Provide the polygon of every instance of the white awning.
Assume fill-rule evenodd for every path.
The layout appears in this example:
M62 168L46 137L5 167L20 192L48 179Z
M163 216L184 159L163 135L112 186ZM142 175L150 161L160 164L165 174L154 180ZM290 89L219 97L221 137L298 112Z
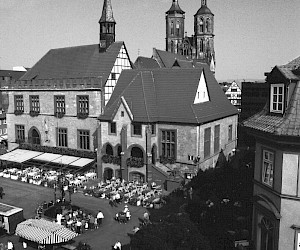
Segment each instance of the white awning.
M33 151L21 149L17 149L15 150L0 156L0 160L10 161L20 163L24 162L37 156L43 154L43 152Z
M34 158L33 159L33 160L37 160L50 162L55 160L56 159L60 157L62 157L62 155L58 154L48 153L44 153Z
M77 157L64 155L60 157L52 161L52 162L65 165L68 165L77 160L81 158L79 157Z
M72 166L82 167L94 161L94 159L85 158L81 158L75 161L70 164Z

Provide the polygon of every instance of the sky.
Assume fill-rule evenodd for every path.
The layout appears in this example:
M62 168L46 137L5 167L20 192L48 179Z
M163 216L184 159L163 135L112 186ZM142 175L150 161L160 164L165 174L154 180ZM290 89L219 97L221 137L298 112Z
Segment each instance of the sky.
M264 72L270 72L275 65L283 65L300 56L300 17L300 0L207 0L207 5L214 14L215 22L214 26L216 63L216 77L218 81L252 79L264 79ZM11 70L13 66L31 67L51 49L99 43L99 20L102 12L103 0L0 0L0 69ZM166 34L165 19L165 13L171 6L173 0L111 0L116 23L116 40L125 42L131 61L135 61L138 55L147 57L151 57L153 48L165 50L165 38ZM181 9L185 11L185 29L189 37L193 34L193 17L201 5L201 0L178 0Z

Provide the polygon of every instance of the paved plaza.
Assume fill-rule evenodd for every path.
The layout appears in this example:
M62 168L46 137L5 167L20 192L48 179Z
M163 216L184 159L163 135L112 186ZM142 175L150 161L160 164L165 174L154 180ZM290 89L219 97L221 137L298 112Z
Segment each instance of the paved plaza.
M116 207L111 207L108 202L108 200L87 196L85 196L81 193L72 194L72 204L76 205L84 209L86 209L96 214L100 210L103 212L105 217L101 226L99 229L92 231L89 230L75 238L75 242L71 245L77 245L79 241L86 242L91 246L93 250L102 250L111 249L111 246L118 240L124 245L129 243L130 239L127 233L131 233L134 226L139 224L138 218L142 216L145 210L143 207L129 206L132 216L130 221L125 224L119 224L114 219L115 214L124 209L124 204L121 204ZM19 207L24 209L24 219L34 218L36 209L38 205L45 201L49 202L50 200L54 200L54 191L53 189L17 181L0 177L0 186L2 186L5 194L3 198L0 202L14 206ZM19 241L19 237L15 236L2 236L0 239L0 243L7 243L8 238L15 242L16 250L23 249ZM68 194L66 194L67 201L69 198ZM34 249L29 247L26 249Z

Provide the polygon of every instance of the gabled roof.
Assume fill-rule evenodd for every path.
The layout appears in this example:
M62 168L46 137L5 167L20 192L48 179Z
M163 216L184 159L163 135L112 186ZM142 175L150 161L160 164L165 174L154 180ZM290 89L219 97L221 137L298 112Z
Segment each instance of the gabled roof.
M273 115L269 113L269 100L262 111L256 114L243 122L243 126L250 128L257 131L264 132L274 135L283 136L293 136L300 137L300 79L300 75L293 73L300 65L300 59L296 57L296 59L289 63L285 65L279 66L275 66L267 78L268 83L272 83L272 79L276 78L285 79L289 82L291 80L296 81L295 88L290 88L290 91L293 91L289 100L289 102L283 116L279 116Z
M88 77L100 77L104 80L101 82L105 83L110 73L119 52L124 43L122 42L115 42L106 49L99 49L99 44L56 49L52 49L33 66L20 80L45 79L81 78Z
M160 67L156 60L152 58L150 58L139 56L136 60L134 64L134 67L138 69L149 69L160 68Z
M185 56L178 54L173 53L166 51L159 50L154 48L153 51L153 58L155 58L161 65L159 66L167 68L172 68L174 64L174 63L178 58L178 60L189 61Z
M199 124L208 122L237 114L237 110L228 100L206 64L202 68L194 69L168 69L164 68L160 69L136 70L123 70L117 84L111 97L99 119L105 121L113 120L115 114L120 105L121 96L125 99L133 115L134 122L156 122L190 124ZM193 105L200 78L202 71L204 71L210 101Z

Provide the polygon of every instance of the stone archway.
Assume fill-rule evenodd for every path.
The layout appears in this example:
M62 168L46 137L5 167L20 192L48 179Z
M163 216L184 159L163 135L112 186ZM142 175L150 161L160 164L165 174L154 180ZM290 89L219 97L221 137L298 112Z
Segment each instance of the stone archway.
M145 181L145 175L139 172L133 171L135 172L130 172L129 176L129 180L132 181L139 181L137 182L144 183Z
M113 173L113 169L109 168L105 168L104 170L103 177L104 181L112 179L113 175L114 177Z
M29 142L33 144L40 145L41 145L41 138L39 130L35 127L33 127L29 130L28 134Z

